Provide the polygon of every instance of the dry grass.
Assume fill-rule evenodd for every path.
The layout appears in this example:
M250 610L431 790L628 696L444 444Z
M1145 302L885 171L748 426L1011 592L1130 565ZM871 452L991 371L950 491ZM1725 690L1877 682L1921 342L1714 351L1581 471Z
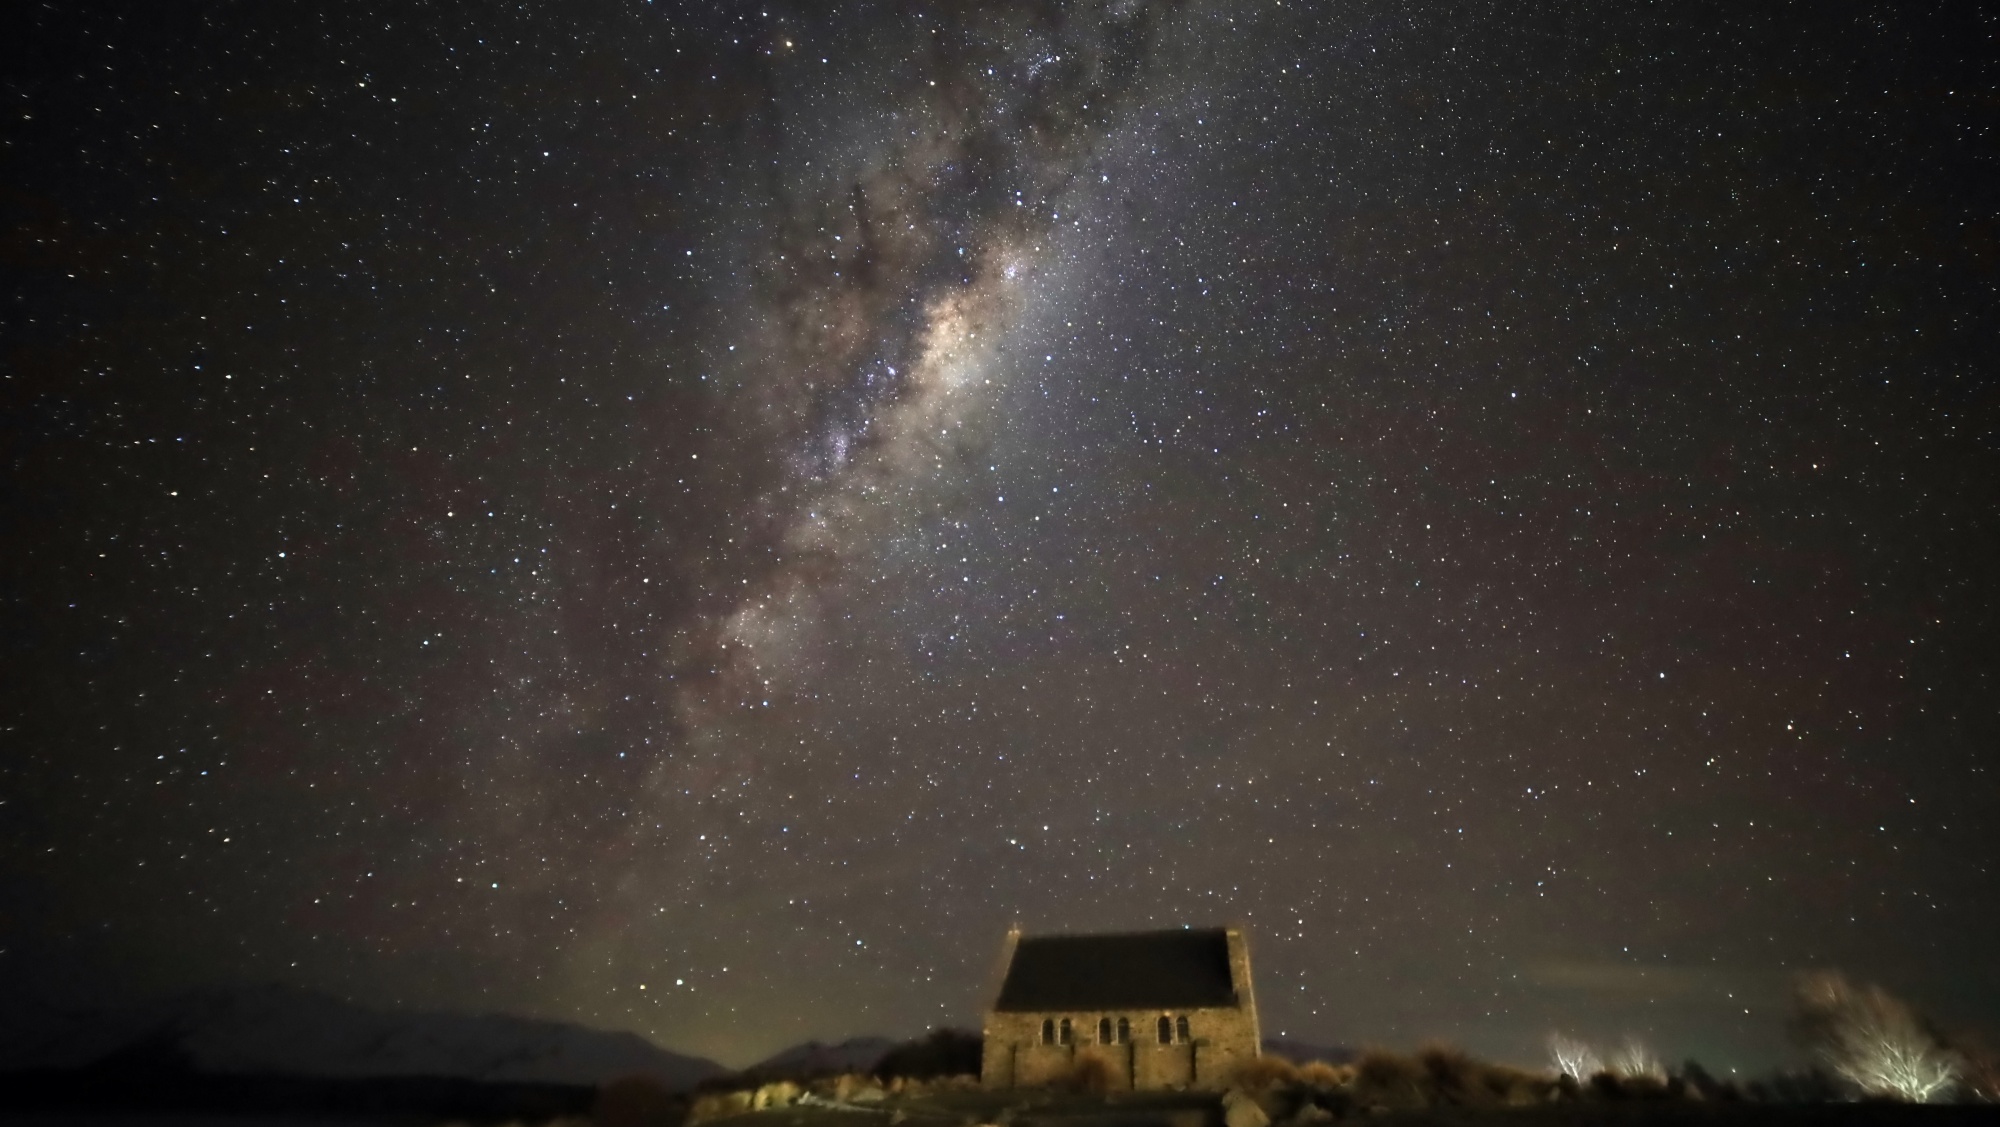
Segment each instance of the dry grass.
M688 1112L686 1122L691 1124L726 1118L747 1113L752 1109L753 1092L749 1090L730 1091L702 1093L696 1096Z
M812 1082L811 1088L816 1094L844 1102L853 1100L856 1095L877 1086L875 1078L859 1073L844 1073L818 1079Z
M892 1095L915 1097L944 1093L975 1091L980 1089L978 1074L958 1074L925 1078L897 1076L887 1082L887 1091Z

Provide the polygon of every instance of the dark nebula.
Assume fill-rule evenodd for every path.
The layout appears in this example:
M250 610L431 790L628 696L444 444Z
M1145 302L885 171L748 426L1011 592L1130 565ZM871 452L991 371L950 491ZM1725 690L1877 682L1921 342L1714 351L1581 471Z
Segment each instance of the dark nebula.
M1903 993L1947 1026L2000 1022L1996 532L1994 21L1977 7L1196 2L744 4L593 0L565 5L59 4L19 12L0 72L7 274L0 337L6 532L0 773L0 993L70 1006L218 983L291 982L373 1004L511 1011L624 1029L736 1063L800 1040L974 1023L1003 931L1248 924L1266 1032L1329 1045L1450 1040L1532 1063L1549 1031L1643 1038L1665 1057L1751 1070L1785 1059L1783 988L1798 970L1834 965Z

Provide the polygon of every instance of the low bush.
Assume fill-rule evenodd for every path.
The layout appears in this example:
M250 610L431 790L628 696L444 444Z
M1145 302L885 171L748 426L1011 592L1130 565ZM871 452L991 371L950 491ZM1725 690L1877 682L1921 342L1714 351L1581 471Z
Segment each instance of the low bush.
M1478 1060L1455 1046L1434 1043L1419 1050L1416 1061L1423 1074L1425 1099L1433 1106L1491 1107L1522 1106L1549 1101L1557 1085L1549 1077L1508 1066Z
M1484 1080L1485 1066L1457 1047L1438 1042L1421 1046L1416 1055L1416 1062L1422 1071L1426 1103L1442 1106L1483 1106L1499 1101L1492 1099Z
M699 1093L694 1099L687 1115L687 1123L694 1124L744 1114L752 1110L753 1091L748 1090Z
M1268 1055L1245 1060L1237 1064L1231 1074L1232 1084L1254 1097L1262 1096L1278 1088L1297 1085L1300 1080L1299 1071L1290 1061L1282 1057Z
M1297 1072L1298 1082L1315 1090L1324 1091L1345 1087L1354 1079L1355 1071L1351 1065L1332 1065L1322 1061L1312 1061L1299 1066Z
M1355 1102L1364 1109L1378 1107L1394 1110L1419 1109L1427 1106L1424 1069L1413 1059L1380 1049L1368 1049L1356 1060L1350 1089Z
M1654 1101L1686 1099L1703 1099L1700 1091L1681 1078L1655 1075L1627 1075L1608 1070L1593 1075L1583 1089L1591 1099L1608 1102Z

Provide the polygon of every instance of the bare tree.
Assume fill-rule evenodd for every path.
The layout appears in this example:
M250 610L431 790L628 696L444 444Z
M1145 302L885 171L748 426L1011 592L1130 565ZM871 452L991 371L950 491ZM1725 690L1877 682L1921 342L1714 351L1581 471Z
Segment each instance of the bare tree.
M1956 1086L1964 1064L1908 1006L1879 987L1856 988L1837 972L1826 971L1802 976L1796 988L1794 1034L1831 1069L1869 1096L1884 1096L1920 1103L1943 1097Z
M1567 1076L1581 1083L1586 1082L1603 1069L1602 1060L1594 1048L1584 1041L1557 1032L1549 1034L1548 1043L1551 1065L1559 1075Z
M1666 1080L1666 1069L1646 1044L1629 1036L1624 1043L1610 1055L1608 1062L1609 1070L1626 1079L1648 1078Z

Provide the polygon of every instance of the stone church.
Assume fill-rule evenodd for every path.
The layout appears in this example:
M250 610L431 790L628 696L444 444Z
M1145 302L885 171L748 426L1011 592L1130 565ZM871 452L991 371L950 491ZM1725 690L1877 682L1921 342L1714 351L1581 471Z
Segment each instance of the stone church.
M1112 934L1024 936L1017 930L1010 932L1002 952L1000 984L984 1024L982 1083L989 1088L1032 1086L1062 1079L1087 1057L1102 1061L1115 1089L1222 1088L1239 1062L1259 1056L1261 1042L1246 940L1240 928Z

